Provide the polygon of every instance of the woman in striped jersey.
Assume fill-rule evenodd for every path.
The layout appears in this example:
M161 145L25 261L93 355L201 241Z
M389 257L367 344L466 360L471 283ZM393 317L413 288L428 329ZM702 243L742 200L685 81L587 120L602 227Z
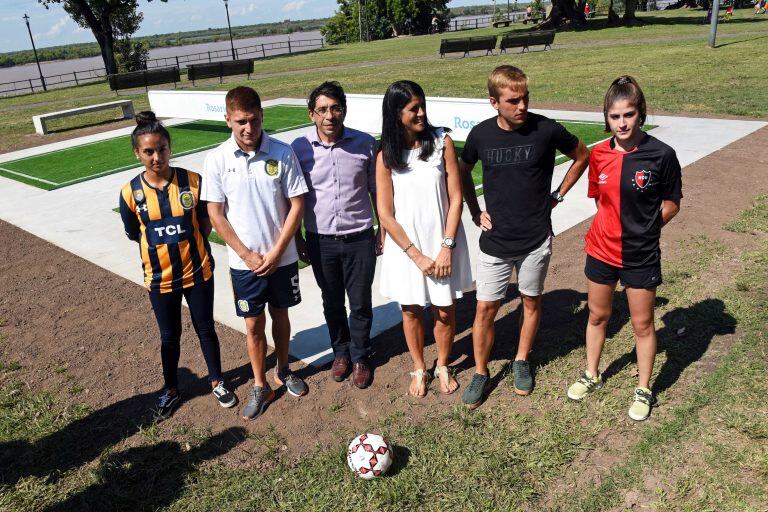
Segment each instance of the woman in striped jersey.
M237 398L226 387L221 374L220 349L213 318L214 281L213 276L214 263L207 238L211 231L211 224L207 214L206 205L199 200L201 178L198 173L170 166L171 138L169 133L152 112L142 112L136 115L137 126L132 133L133 151L146 168L122 188L119 200L121 215L127 237L139 243L145 283L160 332L164 388L160 395L155 411L156 419L161 420L169 417L181 399L177 384L177 374L180 351L182 296L186 299L207 367L213 393L220 405L227 408L235 405Z

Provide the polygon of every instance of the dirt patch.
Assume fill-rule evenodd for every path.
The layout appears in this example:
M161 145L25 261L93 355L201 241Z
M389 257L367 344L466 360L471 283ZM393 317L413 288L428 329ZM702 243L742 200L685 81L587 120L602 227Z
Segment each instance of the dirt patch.
M144 289L86 261L6 223L0 221L0 318L8 323L0 329L5 360L17 360L23 368L2 378L24 380L32 391L50 390L70 401L87 403L94 411L86 419L71 426L64 435L68 442L88 444L95 453L121 439L137 433L162 384L156 327ZM235 425L243 425L250 433L249 438L226 456L226 461L252 462L252 454L272 450L279 456L293 459L334 441L340 433L349 434L369 428L385 417L399 412L410 422L418 422L459 402L459 395L445 396L434 390L426 399L418 400L405 396L411 365L400 325L375 338L375 381L369 390L357 390L349 382L335 383L326 368L304 367L299 371L310 385L310 396L300 399L282 395L270 408L262 420L246 423L239 417L240 407L224 411L215 402L204 378L205 368L188 315L185 311L180 383L186 400L163 430L167 435L191 427L217 433ZM662 248L666 259L679 257L679 242L697 233L723 241L734 253L751 246L755 236L725 232L721 226L749 206L752 196L768 190L764 177L768 160L768 146L761 143L768 135L768 129L764 129L684 169L684 198L682 212L664 232ZM556 238L545 303L542 333L534 354L538 365L544 365L575 347L553 342L573 326L573 309L586 299L583 272L583 237L589 225L588 221ZM246 399L250 374L243 334L219 325L223 364L228 381L234 385L241 401ZM462 386L468 384L472 365L470 328L474 312L474 300L471 294L458 304L458 325L454 359ZM515 353L518 300L512 299L504 305L497 326L497 346L492 357L498 372ZM610 465L612 449L626 444L626 436L604 439L606 467ZM508 390L499 387L492 393L486 407L507 396ZM93 429L119 433L102 437L94 445ZM711 282L722 284L731 276L717 273L710 276ZM434 360L435 346L430 341L426 358ZM699 368L705 372L713 363L706 357Z

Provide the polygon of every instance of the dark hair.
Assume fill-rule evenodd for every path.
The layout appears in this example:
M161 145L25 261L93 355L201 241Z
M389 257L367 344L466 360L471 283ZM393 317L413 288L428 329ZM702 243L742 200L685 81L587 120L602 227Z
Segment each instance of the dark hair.
M418 135L422 143L419 159L426 161L435 150L435 138L436 128L430 124L426 116L426 106L424 90L416 83L408 80L402 80L393 83L389 86L384 96L382 104L382 123L381 146L384 162L390 169L405 167L404 152L407 148L405 129L400 120L400 115L404 107L415 97L419 98L424 105L426 129Z
M155 113L151 111L143 111L135 114L136 127L131 134L132 144L135 149L139 148L138 139L139 136L149 134L159 134L167 140L169 148L171 144L171 138L170 134L161 122L156 117Z
M253 88L244 86L238 86L227 92L225 99L226 111L231 112L237 110L248 112L255 111L259 111L262 109L259 95Z
M346 96L342 87L338 81L326 81L314 89L313 89L308 98L307 102L309 110L315 111L316 101L319 96L325 96L337 100L341 105L344 110L346 110Z
M611 84L605 96L603 109L605 125L605 130L607 133L611 132L608 122L608 111L615 102L622 100L627 100L637 108L639 114L640 126L644 125L647 115L647 107L645 98L642 90L635 79L628 75L624 75L615 79Z

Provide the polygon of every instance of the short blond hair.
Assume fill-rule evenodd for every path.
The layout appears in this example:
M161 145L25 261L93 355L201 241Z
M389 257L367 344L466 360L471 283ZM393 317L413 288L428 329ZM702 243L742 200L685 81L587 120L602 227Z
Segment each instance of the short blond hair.
M528 82L528 78L522 70L512 65L503 65L494 69L489 76L487 85L488 87L489 96L498 99L502 89L509 88L515 90L527 88Z

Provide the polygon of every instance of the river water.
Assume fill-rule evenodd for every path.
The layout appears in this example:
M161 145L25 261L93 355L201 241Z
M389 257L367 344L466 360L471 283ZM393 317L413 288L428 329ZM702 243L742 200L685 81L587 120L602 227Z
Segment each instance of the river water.
M76 59L41 62L42 74L47 77L68 73L99 69L103 75L103 61L100 56ZM216 42L202 43L173 47L154 48L150 50L150 59L218 51L230 51L230 40ZM284 34L241 39L234 40L235 48L286 41L290 39L292 43L297 41L314 39L318 40L322 38L320 31L309 31L307 32L297 32L290 35ZM5 68L0 68L0 82L5 83L14 81L40 78L36 64L32 63ZM267 51L268 56L288 52L287 48ZM85 79L86 73L81 77Z

